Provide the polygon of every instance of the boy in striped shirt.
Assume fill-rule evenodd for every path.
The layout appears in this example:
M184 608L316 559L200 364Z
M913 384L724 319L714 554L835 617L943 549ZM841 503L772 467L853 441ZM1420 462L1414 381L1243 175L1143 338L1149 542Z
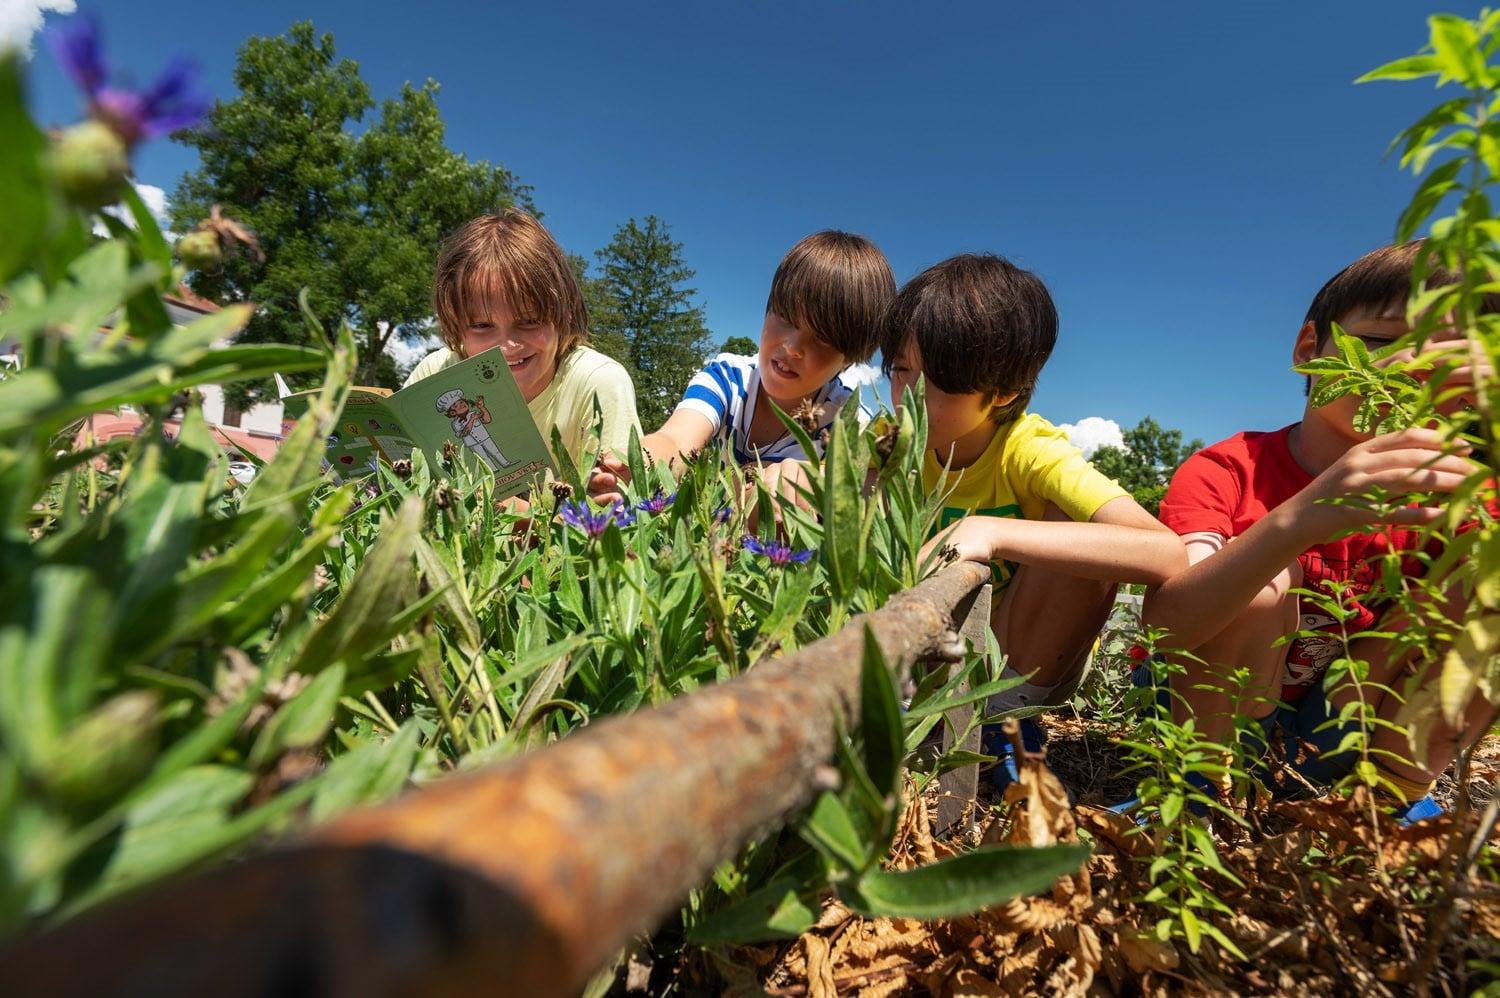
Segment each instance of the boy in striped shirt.
M838 410L855 392L840 376L849 365L869 359L877 344L881 313L895 295L895 278L883 253L867 238L829 229L804 238L787 253L774 274L757 357L722 355L708 363L692 380L668 422L640 442L648 458L676 464L680 458L714 444L726 449L737 463L766 465L808 457L776 415L775 406L788 413L817 411L819 430L832 424ZM629 481L629 469L618 455L604 455L590 480L589 493L599 503L619 500L621 485Z

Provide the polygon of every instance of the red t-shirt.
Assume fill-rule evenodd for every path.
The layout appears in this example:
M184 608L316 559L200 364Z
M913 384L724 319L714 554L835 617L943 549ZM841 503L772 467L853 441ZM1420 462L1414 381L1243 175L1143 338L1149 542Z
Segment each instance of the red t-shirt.
M1314 478L1294 460L1288 442L1293 425L1273 432L1243 432L1190 456L1174 475L1160 506L1160 520L1180 535L1209 531L1227 538L1239 536L1270 511L1309 485ZM1312 604L1299 605L1300 630L1325 631L1327 636L1303 636L1288 643L1282 700L1298 700L1323 677L1330 662L1345 652L1339 635L1371 629L1385 609L1385 605L1368 606L1364 599L1379 575L1379 558L1391 550L1414 551L1421 546L1419 532L1395 527L1381 532L1357 533L1310 547L1298 557L1304 576L1303 587L1334 597L1330 582L1345 581L1352 585L1344 604L1356 613L1343 625ZM1409 564L1402 567L1409 573L1421 568Z

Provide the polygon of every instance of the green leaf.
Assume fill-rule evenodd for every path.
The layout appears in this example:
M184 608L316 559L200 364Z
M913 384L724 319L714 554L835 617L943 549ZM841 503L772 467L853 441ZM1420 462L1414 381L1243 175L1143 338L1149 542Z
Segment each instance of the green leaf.
M858 881L857 887L839 891L851 910L868 917L907 917L924 919L961 916L1017 897L1046 891L1057 878L1075 872L1089 855L1088 847L1080 845L1058 845L1039 848L1001 846L982 848L907 871L868 870Z
M1382 80L1392 80L1399 81L1419 78L1437 74L1439 70L1437 59L1431 54L1404 57L1394 60L1366 73L1355 80L1356 84Z
M796 880L781 878L714 913L688 931L689 942L702 946L746 944L771 939L795 938L812 927L816 920L814 912L798 895Z
M860 510L863 469L856 464L853 441L844 420L835 418L824 454L824 481L822 520L824 528L824 554L829 567L830 582L838 598L847 601L853 598L860 578L864 552L861 537L863 518Z
M344 682L345 670L342 665L335 665L319 673L301 692L280 707L262 731L249 756L249 764L256 769L264 766L289 750L309 748L320 742L332 723Z
M424 516L420 499L410 498L403 503L396 515L384 524L379 539L361 564L338 605L310 636L291 666L291 671L312 674L333 663L355 658L364 652L381 648L390 638L388 621L407 606L415 581L411 560Z
M1190 908L1185 905L1179 909L1179 917L1190 951L1196 954L1201 946L1202 931L1198 918Z
M869 861L868 852L860 837L847 810L835 794L823 792L799 830L803 837L835 861L853 872L862 871Z
M0 191L5 191L5 207L0 213L0 286L6 283L31 263L46 231L49 197L41 166L46 141L27 113L21 80L19 55L13 50L0 58L0 136Z
M865 767L876 788L884 795L894 795L898 785L905 744L902 719L891 672L872 630L866 624L861 681L861 733L863 741Z
M379 803L394 796L405 786L421 749L421 731L417 721L405 723L393 737L369 741L335 758L318 780L318 787L309 810L309 818L315 822L322 821L355 805Z
M992 696L1026 682L1026 677L1017 676L998 679L971 688L963 692L915 705L906 711L906 717L910 719L922 718L935 714L943 713L954 708L987 699Z

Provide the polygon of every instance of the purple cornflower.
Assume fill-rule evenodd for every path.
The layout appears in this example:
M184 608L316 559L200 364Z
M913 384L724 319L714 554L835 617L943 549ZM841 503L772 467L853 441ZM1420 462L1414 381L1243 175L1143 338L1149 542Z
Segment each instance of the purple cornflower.
M92 15L81 14L70 19L49 36L56 57L64 70L89 98L91 114L108 126L129 146L142 139L161 136L195 125L209 109L209 100L196 90L197 66L180 57L173 60L150 88L138 90L120 86L107 86L110 74L101 50L98 24Z
M561 507L560 514L564 522L586 534L592 540L602 535L612 522L623 528L634 522L635 517L628 506L618 502L608 509L596 512L591 509L586 502L568 502Z
M774 540L763 541L751 536L745 536L743 543L744 548L767 559L771 564L779 567L794 563L799 564L809 561L817 553L812 549L795 550L788 544Z
M732 508L726 504L715 510L712 516L713 522L717 524L723 524L728 522L732 515Z
M657 489L651 497L635 504L635 509L641 511L655 515L664 511L674 502L676 493L664 494L663 489Z

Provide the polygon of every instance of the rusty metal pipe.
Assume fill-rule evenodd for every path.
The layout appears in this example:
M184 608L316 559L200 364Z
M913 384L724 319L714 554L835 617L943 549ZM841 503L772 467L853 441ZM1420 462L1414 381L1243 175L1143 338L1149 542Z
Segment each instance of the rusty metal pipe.
M60 995L458 995L478 991L534 996L570 996L631 937L654 928L722 861L809 801L815 768L832 756L837 722L849 722L857 711L865 625L869 625L890 663L903 670L952 630L954 608L989 579L987 567L960 562L830 636L729 682L705 688L660 707L602 721L546 749L479 771L452 777L382 806L356 811L252 858L144 891L13 946L0 962L8 993Z

